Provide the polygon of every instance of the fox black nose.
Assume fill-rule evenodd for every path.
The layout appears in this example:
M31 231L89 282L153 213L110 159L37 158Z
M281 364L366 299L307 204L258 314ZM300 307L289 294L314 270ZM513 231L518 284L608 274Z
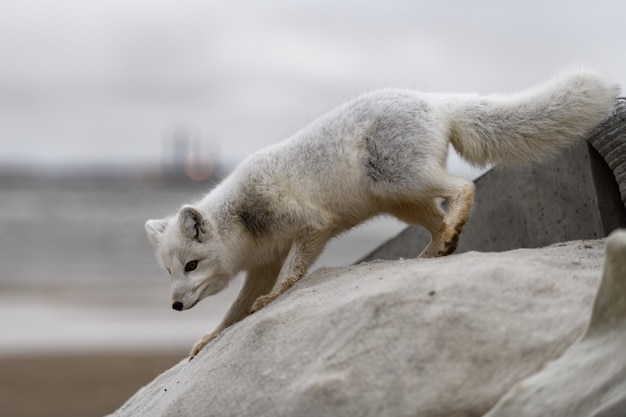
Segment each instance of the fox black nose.
M172 308L175 310L180 311L183 309L183 303L177 301L172 304Z

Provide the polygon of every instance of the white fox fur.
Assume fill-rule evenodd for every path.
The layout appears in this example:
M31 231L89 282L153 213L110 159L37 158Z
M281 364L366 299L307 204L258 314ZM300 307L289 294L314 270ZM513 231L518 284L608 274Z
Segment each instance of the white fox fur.
M171 274L173 307L179 310L191 308L203 298L221 291L238 271L247 271L243 287L224 319L215 331L203 337L192 350L192 358L222 330L268 304L307 273L329 239L376 215L389 214L409 223L423 226L431 233L431 241L420 257L447 255L455 250L458 237L472 210L474 186L471 182L451 176L445 168L449 144L474 165L523 163L542 160L583 136L609 115L616 102L618 89L590 71L579 70L565 73L540 87L513 95L487 96L426 94L414 91L384 90L364 95L342 105L316 120L285 141L254 153L238 166L234 172L196 204L183 206L176 216L146 222L147 234L156 251L157 260ZM444 213L437 201L438 197L447 200L448 208Z

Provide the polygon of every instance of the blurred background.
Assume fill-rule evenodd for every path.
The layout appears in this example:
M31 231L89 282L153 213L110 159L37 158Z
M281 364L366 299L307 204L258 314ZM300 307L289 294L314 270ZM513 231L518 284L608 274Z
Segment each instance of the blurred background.
M445 92L507 93L531 86L570 66L589 66L619 84L626 85L626 58L623 53L623 31L626 3L614 0L441 1L437 0L337 1L64 0L3 0L0 4L0 416L96 416L112 412L140 387L184 357L197 339L216 325L238 291L239 279L224 292L181 314L170 309L169 277L158 268L142 226L147 219L163 217L206 191L249 153L283 139L333 107L357 95L377 88L392 87ZM347 265L404 228L398 221L376 220L332 242L317 266ZM481 174L451 155L448 168L457 175L472 179Z

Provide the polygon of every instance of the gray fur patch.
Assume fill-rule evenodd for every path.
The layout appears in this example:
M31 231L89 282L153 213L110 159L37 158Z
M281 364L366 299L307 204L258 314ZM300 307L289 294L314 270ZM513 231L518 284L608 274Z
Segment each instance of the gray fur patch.
M260 236L266 234L269 228L269 221L262 214L258 212L253 209L242 209L239 213L239 218L246 229L251 233L256 236Z
M266 234L271 230L275 215L272 211L270 203L265 200L255 191L245 193L245 199L241 204L237 213L239 219L247 231L256 236L261 236Z
M366 144L367 155L366 168L366 173L369 178L376 182L384 180L386 176L385 173L385 169L388 165L388 163L383 156L378 150L374 141L371 138L367 137L365 138Z
M396 183L402 180L406 175L402 172L402 168L405 164L402 160L402 156L396 151L395 147L387 146L380 146L375 138L370 137L366 137L365 141L367 153L365 168L367 176L375 182L381 182ZM391 145L391 141L387 140L387 145Z
M427 143L430 138L428 129L429 113L429 108L426 103L411 95L403 95L396 93L389 100L387 104L382 109L378 109L373 118L373 122L364 134L365 148L366 153L364 163L365 173L373 182L383 182L397 184L413 180L412 177L420 162L429 152L427 148Z
M258 238L266 236L270 234L279 234L283 233L287 230L298 230L313 219L314 213L307 213L307 218L303 220L298 214L299 211L297 203L289 196L281 195L275 188L265 192L266 187L253 182L247 186L242 194L243 198L234 204L235 208L233 212L238 220L247 232Z

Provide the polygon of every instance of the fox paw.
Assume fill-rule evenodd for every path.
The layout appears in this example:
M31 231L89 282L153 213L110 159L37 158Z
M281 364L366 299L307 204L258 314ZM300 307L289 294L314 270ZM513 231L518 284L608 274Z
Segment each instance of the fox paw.
M209 343L217 336L217 333L213 332L203 336L194 346L191 351L190 356L190 360L191 360Z
M450 227L445 222L442 226L443 230L440 235L440 239L442 243L437 255L438 256L444 256L452 254L457 248L459 240L460 235L463 229L464 223L459 223L454 227Z
M276 296L272 294L269 294L258 297L255 302L254 302L250 311L251 314L256 312L263 308L275 300Z
M441 250L439 251L438 256L445 256L451 254L457 249L459 237L459 232L455 231L452 235L443 241L443 244Z

